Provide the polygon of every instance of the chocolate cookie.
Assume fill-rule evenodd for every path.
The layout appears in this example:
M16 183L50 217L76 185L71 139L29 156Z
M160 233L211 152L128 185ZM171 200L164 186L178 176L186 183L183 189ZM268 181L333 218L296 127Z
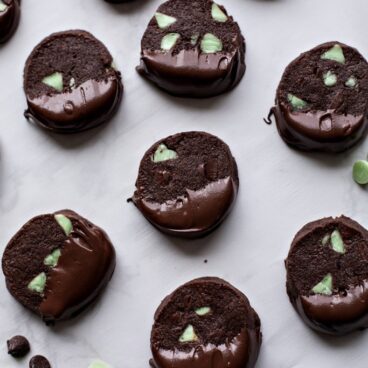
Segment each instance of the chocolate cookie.
M27 100L28 108L25 113L26 118L49 130L60 133L73 133L83 131L97 126L108 121L116 111L120 103L123 90L120 73L114 68L112 56L104 45L88 32L76 30L52 34L37 45L28 58L24 72L24 88Z
M367 116L368 94L368 63L357 50L346 45L336 42L331 42L319 46L301 55L288 66L285 71L277 91L276 105L273 109L279 133L286 143L298 149L312 151L340 152L350 148L366 133L368 125Z
M181 0L169 0L161 5L150 22L141 42L141 63L137 70L141 74L161 88L174 95L189 97L208 97L220 94L229 90L237 85L245 73L245 42L238 25L227 13L224 7L216 4L210 0L187 1Z
M252 308L246 296L234 287L222 279L211 277L205 277L190 281L177 289L163 300L155 314L151 335L151 347L153 358L150 362L153 368L206 368L210 367L223 368L251 368L255 366L261 344L260 320L257 314Z
M20 0L0 0L0 43L4 43L13 35L17 28L19 23L20 17Z
M8 290L24 306L41 316L44 321L49 324L75 316L94 300L111 279L115 266L115 251L108 237L104 231L69 209L54 213L38 216L26 223L10 241L5 250L2 261L2 266Z
M155 143L145 154L141 162L136 183L136 190L132 199L134 203L146 218L161 231L174 235L184 237L197 237L205 235L218 226L230 211L237 195L239 183L236 163L228 146L218 138L207 133L201 132L186 132L170 136Z
M294 307L307 325L318 331L334 335L340 335L368 327L368 231L350 218L342 216L338 218L325 218L305 225L297 234L294 239L286 262L287 276L287 292Z

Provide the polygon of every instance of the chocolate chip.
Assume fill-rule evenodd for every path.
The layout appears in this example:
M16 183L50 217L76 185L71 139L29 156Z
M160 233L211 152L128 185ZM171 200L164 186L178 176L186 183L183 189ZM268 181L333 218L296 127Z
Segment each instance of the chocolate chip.
M39 355L32 357L29 364L29 368L51 368L51 366L48 360L44 357L40 355Z
M14 357L18 358L19 357L24 357L30 350L30 345L28 341L25 337L18 335L11 338L11 339L7 341L8 353L9 354Z

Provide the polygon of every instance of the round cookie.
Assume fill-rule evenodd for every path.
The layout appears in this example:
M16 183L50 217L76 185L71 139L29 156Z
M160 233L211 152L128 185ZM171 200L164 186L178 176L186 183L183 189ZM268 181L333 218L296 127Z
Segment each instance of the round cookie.
M4 43L13 35L17 28L19 23L20 17L20 0L0 0L0 43Z
M55 213L37 216L24 225L10 241L5 249L2 261L2 266L6 281L7 288L14 297L27 308L40 315L47 324L52 324L60 320L66 320L78 314L94 300L111 279L115 266L115 251L106 233L102 230L74 212L69 210L63 210Z
M28 108L25 113L26 118L49 130L60 133L73 133L83 131L97 126L108 121L113 116L120 104L123 90L120 73L114 69L112 56L104 45L88 32L77 30L73 30L52 34L36 46L27 60L24 72L24 88L27 100Z
M151 347L153 358L150 362L153 368L205 368L209 367L224 368L254 368L257 359L261 344L260 320L257 314L252 308L246 296L227 282L221 279L213 277L205 277L190 281L177 289L163 300L155 314L151 335Z
M230 211L236 198L239 184L237 166L229 148L225 143L215 136L202 132L186 132L173 135L156 142L145 154L141 162L136 183L136 189L132 201L147 219L160 230L169 234L184 237L199 237L207 234L218 226Z
M310 151L341 152L349 148L365 135L368 126L367 115L368 93L368 64L361 54L355 49L338 42L329 42L321 45L301 55L287 67L277 90L276 105L272 110L275 116L279 134L287 144L298 149Z
M341 335L368 327L368 231L348 217L342 216L337 218L325 218L305 225L297 234L294 239L286 262L287 276L287 291L291 302L298 313L307 325L320 332L335 335Z
M208 97L218 95L231 89L237 85L245 73L245 42L238 25L227 13L224 7L216 4L210 0L199 0L194 2L181 0L169 0L161 5L149 23L141 42L141 61L138 72L161 88L174 95L188 97Z

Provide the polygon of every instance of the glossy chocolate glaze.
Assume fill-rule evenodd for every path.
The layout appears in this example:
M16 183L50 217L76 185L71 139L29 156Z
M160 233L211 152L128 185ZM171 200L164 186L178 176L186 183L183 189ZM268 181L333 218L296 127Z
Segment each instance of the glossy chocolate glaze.
M174 95L186 97L209 97L218 95L235 87L244 75L246 68L244 59L245 57L245 44L243 39L239 41L239 47L230 53L220 52L212 54L203 54L197 48L189 50L181 50L178 54L173 54L172 51L160 51L142 50L141 57L141 63L137 70L140 74L153 82L161 88Z
M102 124L109 120L118 108L122 97L123 89L122 83L118 77L110 77L106 80L99 81L93 80L89 80L76 87L66 92L49 95L45 95L32 99L27 95L28 110L24 113L26 118L47 129L59 133L71 133L78 132L90 129Z
M368 128L368 121L367 116L362 115L358 116L337 114L334 110L310 112L294 112L287 106L281 103L278 103L272 110L276 120L278 130L280 135L286 143L293 147L307 151L340 152L344 151L356 144L366 133Z
M331 296L323 295L300 296L291 302L303 319L305 323L317 331L334 335L343 335L356 330L363 329L368 327L368 280L364 280L361 285L352 286L346 291L339 293L335 293Z
M134 194L132 199L134 203L151 223L162 231L169 234L185 237L203 236L215 229L224 219L230 211L235 201L238 190L238 183L234 181L230 176L210 183L203 188L196 191L187 189L186 194L174 200L167 201L164 203L151 202Z
M14 33L18 26L20 18L20 0L2 0L8 7L4 12L0 12L0 43L6 42Z
M260 330L260 326L253 329L249 328L242 329L240 333L231 339L232 340L219 345L209 343L205 345L199 344L188 351L184 351L177 349L169 350L160 348L155 345L151 338L151 348L153 357L150 361L151 368L249 368L253 368L257 361L262 341L262 335ZM226 281L216 277L204 277L190 281L183 286L192 283L219 283L231 288L239 298L243 299L248 306L249 310L249 318L255 318L259 320L257 315L250 305L248 300L245 295ZM169 303L175 291L164 299L155 314L155 320L164 309L167 303Z
M116 262L115 250L106 233L100 228L92 224L72 211L68 210L62 210L55 214L63 214L71 220L73 224L73 230L66 240L57 266L49 271L43 300L39 308L42 318L48 323L53 323L59 320L64 320L72 317L80 312L94 300L110 280L114 271Z

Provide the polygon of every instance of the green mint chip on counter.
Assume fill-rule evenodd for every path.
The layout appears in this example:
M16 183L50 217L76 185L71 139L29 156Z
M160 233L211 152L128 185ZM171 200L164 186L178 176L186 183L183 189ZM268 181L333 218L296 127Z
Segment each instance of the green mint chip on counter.
M368 161L364 160L359 160L354 163L353 170L353 177L356 182L361 185L365 185L368 184Z
M92 362L88 367L89 368L113 368L110 365L100 360L96 360Z

